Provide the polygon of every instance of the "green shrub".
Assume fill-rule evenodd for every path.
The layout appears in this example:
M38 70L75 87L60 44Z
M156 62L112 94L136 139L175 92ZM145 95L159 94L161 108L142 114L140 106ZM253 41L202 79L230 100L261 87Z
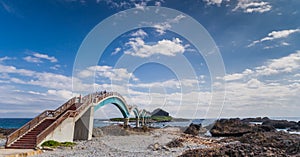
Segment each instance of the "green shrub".
M51 140L48 141L46 141L40 146L46 147L50 147L55 148L60 146L65 147L71 147L77 144L73 143L74 142L63 142L61 143L57 141Z
M54 141L55 140L50 140L45 142L40 146L52 147L56 147L60 146L60 142Z
M61 145L62 146L67 147L71 147L77 145L75 143L71 142L64 142L60 143Z

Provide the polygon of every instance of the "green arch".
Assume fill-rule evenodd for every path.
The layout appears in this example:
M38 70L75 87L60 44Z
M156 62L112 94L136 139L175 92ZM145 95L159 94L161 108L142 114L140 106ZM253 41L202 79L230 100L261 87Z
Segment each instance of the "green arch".
M136 118L139 118L139 112L137 108L135 108L137 107L133 108L133 112Z
M104 98L104 99L100 101L96 106L95 104L94 111L96 111L100 108L107 104L112 104L116 106L121 112L124 118L129 118L130 114L129 110L125 102L123 102L123 100L118 97L112 96L110 97Z

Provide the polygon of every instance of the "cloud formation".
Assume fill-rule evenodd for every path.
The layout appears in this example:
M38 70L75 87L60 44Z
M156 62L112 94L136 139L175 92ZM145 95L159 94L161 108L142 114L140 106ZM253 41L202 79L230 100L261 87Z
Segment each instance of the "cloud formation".
M139 38L134 38L130 39L130 41L125 44L131 48L123 53L130 55L145 58L145 57L149 57L153 55L158 54L168 56L174 56L177 54L184 53L185 49L185 45L182 45L182 41L178 38L173 38L173 40L169 40L165 39L159 41L155 44L151 45L147 45L142 39L138 37Z
M185 16L181 14L171 19L167 19L165 22L153 24L153 27L157 29L156 30L160 35L165 34L165 31L171 28L172 28L172 24L174 24L178 23L183 19L186 17L187 16Z
M37 53L33 53L32 56L27 56L23 58L25 61L33 63L43 63L42 59L43 60L47 60L53 63L55 63L59 61L53 56L51 56L51 57L46 54Z
M242 10L245 13L253 13L257 12L258 13L262 13L270 11L272 7L269 2L262 1L258 0L238 0L238 4L236 6L232 11Z
M223 0L202 0L205 2L209 5L215 5L220 6ZM227 1L228 1L229 0L227 0Z
M300 32L300 29L299 28L297 29L282 30L278 31L272 31L272 32L268 34L269 35L259 40L256 40L252 42L252 43L247 46L250 47L251 47L257 44L258 43L266 41L271 41L277 39L286 38L290 36L291 34L298 33ZM283 42L282 45L287 46L288 44L289 43Z

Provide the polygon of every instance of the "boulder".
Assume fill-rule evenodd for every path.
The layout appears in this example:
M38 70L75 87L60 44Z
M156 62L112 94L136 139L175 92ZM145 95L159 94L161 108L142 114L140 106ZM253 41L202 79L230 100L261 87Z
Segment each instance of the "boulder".
M244 122L263 122L269 120L271 120L267 117L262 117L264 118L258 117L254 118L245 118L241 120Z
M270 148L278 149L282 150L285 154L293 155L298 154L296 155L300 155L300 148L299 150L300 142L300 135L291 134L284 132L255 132L257 133L253 133L247 134L243 136L238 139L240 142L250 144L254 146L256 145L259 146L267 148L272 147Z
M149 144L148 149L151 149L153 151L161 150L162 148L162 147L159 143L155 143L150 145Z
M237 136L241 136L247 133L253 132L255 128L254 126L249 124L249 123L241 121L239 118L233 118L231 119L221 119L217 121L216 122L210 132L214 137L218 137Z
M200 127L201 129L201 124L195 124L191 123L188 128L184 131L184 133L189 134L196 136L199 135Z
M254 131L259 132L269 132L276 131L276 128L272 127L274 126L264 125L257 125L254 127Z
M184 152L180 157L201 156L209 157L222 156L280 156L300 156L300 148L299 150L300 142L300 135L293 135L288 133L282 132L258 132L254 133L244 134L243 136L234 138L232 139L239 141L234 143L229 143L219 146L206 148L196 149L191 149Z
M92 136L95 137L100 137L104 135L102 130L99 128L93 128L93 131Z
M263 125L267 125L275 127L273 128L282 129L286 129L296 126L298 126L297 122L284 120L266 120L268 121L265 121L261 124Z
M183 142L182 144L183 140L181 139L175 139L166 144L167 147L172 148L183 147Z

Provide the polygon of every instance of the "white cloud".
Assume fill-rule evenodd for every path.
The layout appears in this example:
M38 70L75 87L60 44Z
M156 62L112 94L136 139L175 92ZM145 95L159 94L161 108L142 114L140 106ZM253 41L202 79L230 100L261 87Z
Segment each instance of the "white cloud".
M253 41L252 43L247 46L249 47L254 46L255 44L265 41L271 41L277 39L283 38L287 38L290 35L295 33L299 33L300 31L299 27L298 29L283 30L277 31L273 31L270 33L269 33L267 37L261 38L263 39ZM282 43L280 43L284 46L290 45L288 43L284 42Z
M58 64L55 65L50 67L50 69L55 70L57 70L62 66Z
M42 61L38 58L30 56L27 56L23 58L25 61L32 63L42 63Z
M112 79L116 81L121 81L125 79L126 81L126 79L130 78L134 80L138 80L133 74L128 72L127 69L122 68L118 69L114 69L113 67L107 66L91 66L86 69L79 72L78 75L79 78L83 78L96 77L100 77L108 79Z
M255 68L255 71L257 75L261 75L264 76L276 74L283 73L290 73L296 70L299 70L300 66L300 51L295 52L287 56L277 59L272 59L268 61L266 65L260 66Z
M236 11L240 9L244 11L243 12L247 13L251 13L256 12L261 13L265 12L270 11L272 7L269 2L265 2L260 0L238 0L238 4L237 5L233 10L234 11Z
M163 39L163 40L157 42L156 44L152 45L148 45L140 38L133 38L125 45L128 45L132 48L129 50L127 50L123 53L128 54L134 56L143 57L141 58L149 57L155 54L159 54L167 56L174 56L177 54L184 53L185 49L185 47L186 46L182 45L182 41L178 38L175 38L172 40Z
M248 76L254 73L254 71L250 69L246 69L241 73L228 74L222 78L226 81L231 81L243 79ZM216 78L219 79L221 78Z
M225 76L225 80L230 80L226 86L227 103L224 107L222 116L292 116L298 114L299 106L294 104L299 100L300 84L299 79L294 77L299 77L300 61L300 51L296 52L281 58L268 60L264 65L250 69L246 69L239 73L230 74ZM72 87L72 78L68 76L51 73L44 73L23 69L19 69L13 66L0 65L0 69L1 79L10 81L10 83L0 81L6 85L0 85L0 105L7 104L14 104L15 110L23 110L27 112L26 108L34 109L37 114L40 110L56 108L73 95L71 91ZM135 104L138 102L139 108L145 108L150 111L157 107L161 107L170 112L173 116L184 117L192 117L197 109L199 113L195 116L198 118L205 115L205 111L208 109L211 97L211 91L188 91L185 93L180 93L180 87L194 87L198 84L198 80L190 80L186 79L181 82L171 78L171 80L162 81L147 83L139 83L139 81L129 84L130 89L125 85L115 86L114 90L122 93L128 92L130 95L124 95L129 104ZM126 69L114 69L109 66L92 66L81 72L81 77L93 77L95 71L97 76L102 77L109 78L113 77L125 79L131 75ZM80 87L89 93L94 88L101 90L105 89L110 90L110 84L84 84L77 78L73 78L75 83L78 82ZM43 87L43 91L34 91L32 90L26 91L17 87L16 83ZM286 76L280 74L288 74L292 76L293 80L286 81L279 78ZM144 90L153 87L162 87L168 90L149 90ZM274 74L278 74L278 78L274 81L265 79L273 76ZM6 110L0 110L1 113L10 112L13 110L6 107ZM221 106L212 106L211 110ZM204 80L204 75L199 77ZM8 75L13 74L14 78ZM269 72L264 71L268 68ZM21 79L24 77L28 79ZM175 90L167 89L171 88Z
M134 7L138 9L144 10L146 6L147 6L149 2L155 2L153 3L157 6L161 6L162 3L164 3L164 0L134 0L126 1L110 0L98 0L95 2L100 3L102 1L106 2L110 7L114 8L123 9L121 8L126 9L132 8Z
M0 62L2 62L8 60L12 60L13 58L6 56L0 58Z
M148 36L148 34L144 31L141 29L139 29L139 30L131 34L131 36L136 37L143 37L141 38Z
M167 19L166 22L159 23L155 24L153 24L153 27L157 29L155 30L161 35L165 33L165 30L172 28L172 24L175 24L180 22L180 20L185 19L183 18L187 17L182 14L179 15L172 19Z
M36 72L30 70L22 69L17 69L17 68L13 66L9 66L3 65L0 64L0 72L3 73L13 73L22 75L27 76L34 76L32 75Z
M51 57L46 54L34 53L33 56L37 58L49 60L50 62L54 62L52 63L59 61L54 57L53 56Z
M256 79L252 79L247 82L247 87L252 89L256 89L260 87L262 84L259 80Z
M228 74L224 77L224 80L229 81L245 80L245 79L253 77L269 76L274 75L285 74L292 73L300 69L300 51L296 51L296 52L286 56L276 59L271 59L267 61L264 65L255 67L254 66L253 70L249 69L245 69L244 71L240 73Z
M215 5L220 6L223 0L202 0L205 2L209 5Z
M115 55L121 51L121 48L117 47L119 48L115 48L114 52L112 52L112 55Z
M56 96L67 100L73 97L73 93L71 91L67 90L48 90L47 93L48 94Z
M58 62L58 60L54 57L53 56L51 57L46 54L36 53L35 53L31 56L27 56L23 58L25 61L33 63L40 63L44 62L41 60L43 59L47 60L53 63Z
M155 7L156 6L160 7L161 6L161 2L160 1L156 1L155 3Z
M147 3L142 1L143 2L137 3L134 4L134 5L136 9L140 9L140 10L144 11L146 6L147 6Z

